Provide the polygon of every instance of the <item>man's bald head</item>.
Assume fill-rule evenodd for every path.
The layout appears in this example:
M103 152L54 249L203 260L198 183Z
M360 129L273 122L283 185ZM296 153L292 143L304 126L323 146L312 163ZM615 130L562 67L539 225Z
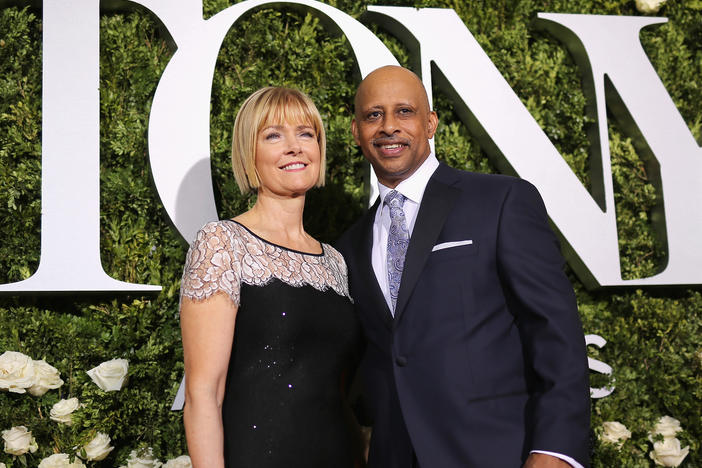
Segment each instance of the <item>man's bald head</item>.
M364 92L364 89L372 87L378 83L386 82L397 83L407 83L416 86L416 90L426 104L427 112L430 108L428 97L422 81L415 73L410 70L400 66L394 65L388 65L376 69L367 75L360 83L354 98L354 110L357 114L359 107L359 100Z
M427 93L420 79L413 72L398 66L384 66L370 73L360 84L355 97L355 114L352 124L352 133L367 160L371 163L380 182L387 187L394 188L402 181L411 176L430 154L431 148L428 142L434 135L438 121L436 114L430 110Z

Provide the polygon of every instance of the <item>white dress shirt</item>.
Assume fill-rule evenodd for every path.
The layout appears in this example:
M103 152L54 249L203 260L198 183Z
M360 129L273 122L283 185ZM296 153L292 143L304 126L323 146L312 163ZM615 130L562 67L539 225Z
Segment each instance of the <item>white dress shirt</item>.
M391 223L389 209L384 203L385 198L392 189L378 182L380 204L377 210L373 226L373 242L371 256L373 269L381 290L390 311L394 314L389 291L386 260L388 235ZM425 189L431 177L439 165L438 161L433 151L417 170L409 177L401 182L394 188L406 198L403 206L408 230L411 237ZM583 466L570 457L557 453L539 450L534 450L530 453L541 453L553 456L561 459L575 468L583 468Z
M373 242L371 256L373 269L390 311L394 314L389 291L386 259L388 238L391 222L389 208L384 202L386 196L392 189L378 182L380 204L377 210L373 226ZM422 164L412 175L398 184L394 189L406 198L403 208L410 238L416 221L418 211L427 184L439 164L437 159L432 151Z

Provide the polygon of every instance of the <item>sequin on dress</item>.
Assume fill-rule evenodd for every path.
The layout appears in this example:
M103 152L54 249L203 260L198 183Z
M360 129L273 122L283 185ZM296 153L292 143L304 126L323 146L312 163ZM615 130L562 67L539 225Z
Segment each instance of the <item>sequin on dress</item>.
M206 224L198 233L187 255L181 286L181 299L204 300L216 293L225 293L238 308L222 413L225 439L225 460L227 468L352 467L357 456L348 406L343 396L343 391L358 361L361 341L360 327L349 296L346 267L342 256L328 244L322 244L322 254L303 253L282 247L262 239L237 222L225 220Z

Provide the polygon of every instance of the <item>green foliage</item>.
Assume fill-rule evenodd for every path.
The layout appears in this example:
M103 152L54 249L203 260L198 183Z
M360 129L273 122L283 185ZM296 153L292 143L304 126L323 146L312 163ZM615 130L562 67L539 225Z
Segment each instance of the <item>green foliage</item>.
M186 452L181 413L168 411L183 370L177 314L179 280L186 247L168 221L150 179L146 141L150 104L160 76L173 53L155 20L145 9L104 12L101 18L101 136L101 254L105 272L121 280L163 286L157 297L85 296L0 297L0 351L19 351L57 367L66 385L41 397L0 392L0 430L26 424L40 445L38 453L24 456L29 466L56 451L71 452L98 431L109 434L116 448L106 460L89 466L119 466L133 449L151 445L161 461ZM290 85L309 93L318 106L327 129L327 186L309 193L305 221L309 232L331 243L363 211L368 173L350 134L353 96L359 78L347 40L336 32L325 29L317 16L297 8L258 9L237 22L223 42L213 77L210 127L213 182L220 217L232 217L248 208L254 198L241 195L232 177L229 159L232 123L239 106L252 91L266 85ZM680 420L684 431L677 435L691 450L683 466L702 466L702 422L699 416L702 394L702 294L697 290L676 289L587 291L571 272L585 331L608 339L604 348L589 347L589 356L613 366L615 391L605 399L593 400L592 428L599 435L603 421L622 421L633 435L620 449L594 439L594 467L651 467L649 433L658 418L667 414ZM462 2L447 0L349 2L338 0L328 3L358 18L370 4L447 8L455 10L584 185L591 189L589 126L580 72L562 43L532 25L539 11L639 16L630 0L499 0ZM28 278L38 265L40 248L41 126L41 11L7 6L0 10L0 219L0 284ZM665 248L651 221L662 196L655 183L655 168L613 116L609 123L613 177L623 276L633 278L654 275L665 263ZM702 85L702 8L699 1L668 1L661 11L670 21L641 31L642 45L695 138L702 143ZM454 103L438 88L433 90L435 107L441 120L435 141L439 157L452 166L482 172L497 172L497 167L453 110ZM85 371L117 356L130 360L129 381L120 392L104 392L91 382ZM76 396L83 404L70 428L51 421L47 414L57 400ZM404 66L415 67L418 60L402 42L374 24L368 24ZM205 0L204 15L208 19L233 3L226 0ZM0 451L0 462L16 468L22 461ZM598 387L613 383L593 372L591 385Z

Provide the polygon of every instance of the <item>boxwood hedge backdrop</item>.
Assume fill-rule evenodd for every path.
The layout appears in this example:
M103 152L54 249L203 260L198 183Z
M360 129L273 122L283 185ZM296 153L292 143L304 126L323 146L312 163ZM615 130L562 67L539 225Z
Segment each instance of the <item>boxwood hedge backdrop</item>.
M104 270L115 279L164 286L160 295L0 297L0 352L17 351L58 368L65 384L39 397L0 391L0 431L23 425L31 431L39 450L18 457L0 450L0 459L7 467L34 466L54 452L73 453L99 431L109 435L115 448L103 461L85 463L102 467L125 465L131 451L150 447L161 461L186 453L181 413L168 410L183 372L178 315L178 289L186 247L166 218L150 178L147 150L147 128L150 105L159 78L173 52L156 19L147 10L128 4L103 6L100 34L101 200L101 253ZM295 86L310 94L319 107L328 130L328 186L310 193L305 218L308 231L330 243L364 210L367 169L350 135L351 105L358 75L346 38L326 32L316 16L299 10L281 8L258 10L233 26L220 52L212 90L211 137L213 180L220 218L236 216L254 201L239 194L228 163L232 121L243 99L260 86L277 84ZM699 288L611 289L588 291L570 271L585 331L609 340L603 348L590 347L588 356L612 365L616 391L592 404L593 462L596 467L652 467L649 433L662 415L679 419L682 429L676 436L690 451L681 466L702 466L702 295ZM533 27L532 21L540 11L616 15L641 15L633 0L482 0L367 1L329 0L332 5L358 18L369 4L454 8L581 180L589 187L586 103L577 67L562 43ZM38 266L40 243L42 21L40 6L5 1L0 14L0 283L26 279ZM702 142L702 2L678 0L666 3L656 15L669 17L668 23L643 29L641 42L695 138ZM651 209L660 197L629 137L612 118L609 123L622 270L625 278L649 276L664 264L663 249L649 222ZM497 172L495 166L453 112L451 103L438 89L433 91L440 122L436 142L439 158L454 167L483 172ZM115 357L129 360L129 380L120 392L103 392L89 378L85 371ZM69 427L50 420L49 412L56 401L76 396L82 404ZM620 447L601 440L602 422L619 420L632 434ZM413 63L403 43L369 23L403 65ZM204 0L204 11L207 18L234 3L226 0ZM593 387L612 383L600 374L590 373ZM701 216L700 207L690 207L690 216Z

